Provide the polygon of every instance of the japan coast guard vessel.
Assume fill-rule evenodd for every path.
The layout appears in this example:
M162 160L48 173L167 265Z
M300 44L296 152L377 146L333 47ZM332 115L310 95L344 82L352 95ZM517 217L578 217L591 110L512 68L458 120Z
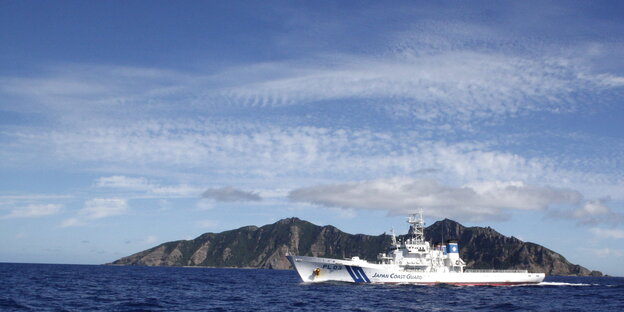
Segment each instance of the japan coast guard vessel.
M410 230L406 240L398 241L392 232L392 244L387 253L379 253L378 258L378 263L371 263L356 257L344 260L314 257L287 255L288 259L301 278L305 282L316 282L335 281L361 283L418 284L487 285L504 285L533 284L542 282L545 277L545 273L530 273L525 270L470 270L464 269L465 263L459 256L459 248L457 241L451 240L444 244L438 244L432 247L429 243L424 240L424 221L421 210L418 215L410 215L408 219Z

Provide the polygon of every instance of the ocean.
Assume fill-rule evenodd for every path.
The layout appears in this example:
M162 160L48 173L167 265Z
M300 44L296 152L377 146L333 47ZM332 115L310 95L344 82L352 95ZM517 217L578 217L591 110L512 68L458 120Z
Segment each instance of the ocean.
M187 268L171 267L136 267L77 265L0 263L0 311L455 311L624 311L624 278L614 277L564 277L548 276L543 284L531 286L467 286L461 287L449 286L382 285L334 283L303 284L294 271L250 269Z

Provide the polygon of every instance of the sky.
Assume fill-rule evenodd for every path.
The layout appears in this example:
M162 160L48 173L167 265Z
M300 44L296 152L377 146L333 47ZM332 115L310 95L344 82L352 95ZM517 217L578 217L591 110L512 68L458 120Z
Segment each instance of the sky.
M434 1L181 1L69 1L53 2L0 0L0 262L101 264L170 241L296 217L321 225L333 225L346 232L378 235L388 231L407 232L406 215L423 208L427 225L447 217L468 226L490 226L503 234L550 248L574 263L611 275L624 276L624 77L624 4L620 1Z

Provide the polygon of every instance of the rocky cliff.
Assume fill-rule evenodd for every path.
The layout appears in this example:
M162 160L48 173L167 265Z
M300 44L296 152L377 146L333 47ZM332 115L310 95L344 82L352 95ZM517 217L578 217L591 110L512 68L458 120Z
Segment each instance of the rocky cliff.
M552 275L559 275L602 276L601 272L589 270L581 266L570 263L562 255L540 245L528 242L524 242L514 237L508 237L501 234L489 227L465 227L454 221L447 219L436 222L425 229L425 240L436 242L451 238L459 240L460 256L466 263L468 268L475 269L526 269L532 272L542 272Z
M261 227L249 226L220 233L206 233L192 240L187 240L168 242L115 261L111 264L118 265L238 267L287 269L291 266L284 256L287 251L294 254L316 256L342 259L357 256L374 262L378 253L384 251L390 243L390 236L386 235L373 236L360 234L354 235L345 233L332 226L320 226L295 218L289 218ZM560 254L536 244L523 242L513 237L507 237L490 228L474 227L465 227L454 221L446 219L437 222L426 228L425 235L427 240L435 242L445 239L458 239L460 248L460 256L466 261L468 268L523 269L555 275L601 275L601 273L570 263Z

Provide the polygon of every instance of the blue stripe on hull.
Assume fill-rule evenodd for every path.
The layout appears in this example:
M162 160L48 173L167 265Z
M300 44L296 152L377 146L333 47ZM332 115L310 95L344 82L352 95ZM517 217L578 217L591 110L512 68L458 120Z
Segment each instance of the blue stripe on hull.
M365 283L363 282L369 283L371 282L364 272L362 268L357 266L351 266L345 265L346 268L348 272L354 281L354 282L359 283Z

